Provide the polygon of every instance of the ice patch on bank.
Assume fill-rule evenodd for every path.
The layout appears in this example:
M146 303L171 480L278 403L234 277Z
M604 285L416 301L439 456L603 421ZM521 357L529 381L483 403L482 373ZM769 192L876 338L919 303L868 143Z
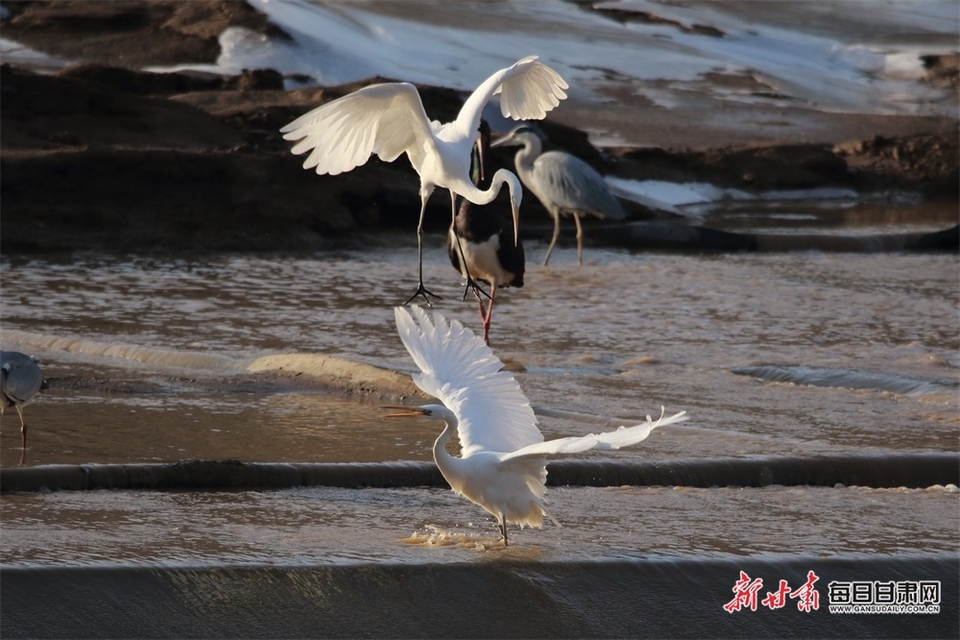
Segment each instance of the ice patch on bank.
M527 55L538 54L570 82L572 99L607 100L598 90L620 84L666 108L677 108L707 96L719 100L866 113L956 113L954 93L916 82L923 74L922 55L954 52L960 23L953 2L891 2L880 8L861 2L844 3L826 12L816 3L793 2L767 3L754 10L694 1L680 6L645 0L604 3L599 8L631 11L631 18L622 23L573 3L531 3L519 1L448 6L421 3L337 4L313 3L302 0L250 0L293 38L289 41L232 27L223 33L219 68L234 73L244 68L270 67L315 84L339 84L376 76L471 90L493 72ZM750 78L753 86L730 86L729 78Z
M647 180L643 181L607 176L605 180L616 195L643 205L651 209L684 215L698 216L707 212L718 203L733 201L752 201L763 202L808 200L813 201L829 200L833 202L856 201L858 197L857 192L851 189L835 187L823 187L808 189L784 190L774 190L756 193L730 188L723 188L707 183L678 183L656 180Z

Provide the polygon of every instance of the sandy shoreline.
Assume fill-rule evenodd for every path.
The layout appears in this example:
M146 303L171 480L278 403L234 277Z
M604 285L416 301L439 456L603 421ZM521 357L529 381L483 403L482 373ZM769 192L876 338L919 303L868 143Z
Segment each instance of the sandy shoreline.
M312 251L370 232L412 227L419 208L418 179L405 160L387 164L374 160L347 175L321 177L302 170L277 130L297 115L360 85L285 91L280 73L264 70L227 78L193 72L157 74L138 70L144 66L216 61L218 33L231 24L274 35L278 29L247 3L212 2L18 3L8 6L11 16L4 21L4 36L50 55L80 62L48 75L5 63L0 78L3 94L0 160L4 228L0 248L6 254L73 250L130 251ZM752 135L747 125L761 107L745 107L717 123L691 114L634 104L625 96L599 114L571 105L544 124L552 142L590 161L603 171L624 178L706 182L751 191L832 186L865 192L898 190L921 193L928 199L956 201L960 191L957 119L932 116L865 116L797 110L767 114L800 123L800 135L778 141ZM614 132L642 126L649 141L645 147L593 148L581 130L586 117L600 117ZM457 91L421 86L426 111L441 120L453 118L463 100ZM932 61L927 81L957 85L955 59ZM449 219L446 200L434 198L428 210L427 229L442 230ZM547 221L543 208L531 197L524 201L524 221L536 225ZM636 204L629 212L635 220L670 219ZM509 152L494 161L511 164Z

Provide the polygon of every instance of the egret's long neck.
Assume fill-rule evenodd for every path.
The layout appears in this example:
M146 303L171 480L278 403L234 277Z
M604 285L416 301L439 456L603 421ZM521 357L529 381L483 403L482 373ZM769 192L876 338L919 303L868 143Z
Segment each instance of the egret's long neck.
M454 468L456 459L446 450L446 446L453 434L457 428L457 423L455 418L446 419L444 430L436 440L433 449L434 459L443 476L453 485L455 473Z
M503 185L506 184L510 193L511 201L519 205L522 195L522 188L519 179L510 171L506 169L499 169L493 176L490 187L484 190L470 184L461 185L458 190L459 194L474 204L479 205L486 205L493 201L499 193Z

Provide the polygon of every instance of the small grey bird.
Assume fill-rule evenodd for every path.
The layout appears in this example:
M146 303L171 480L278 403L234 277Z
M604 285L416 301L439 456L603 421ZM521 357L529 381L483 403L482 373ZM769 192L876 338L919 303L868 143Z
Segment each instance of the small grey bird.
M572 214L577 227L578 263L582 266L582 232L579 216L586 214L617 220L625 218L626 214L600 174L582 160L568 153L560 151L542 152L542 139L531 126L521 125L502 138L492 143L491 147L510 146L523 146L515 155L516 170L524 186L535 194L554 220L554 233L543 263L546 266L559 234L559 219L561 214Z
M32 401L48 387L48 383L44 378L36 358L20 352L10 351L0 351L0 396L2 400L0 404L0 413L6 408L14 405L20 417L21 427L21 444L23 451L20 462L24 463L25 457L27 428L23 415L23 407Z

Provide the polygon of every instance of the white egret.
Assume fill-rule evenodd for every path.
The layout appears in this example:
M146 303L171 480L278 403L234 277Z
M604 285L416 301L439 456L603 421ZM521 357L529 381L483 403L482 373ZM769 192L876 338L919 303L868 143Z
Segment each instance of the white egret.
M27 429L23 415L23 408L44 390L48 388L48 384L41 371L36 358L20 352L10 351L0 351L0 401L0 415L4 409L14 405L19 415L21 424L21 444L22 450L20 464L25 462Z
M645 423L603 433L544 441L531 407L512 374L502 369L502 363L483 341L457 321L449 322L440 314L434 314L432 321L423 309L415 306L410 310L397 306L395 314L399 335L421 372L413 378L419 388L441 400L445 406L432 404L415 407L388 407L400 411L389 416L423 416L442 420L447 424L432 448L439 469L454 491L488 511L497 521L503 541L507 546L507 524L540 528L544 515L557 522L547 511L544 500L547 457L580 453L593 449L616 449L643 441L654 428L686 420L683 412L653 420L648 416ZM460 458L447 453L446 446L455 431L461 446Z
M582 231L579 216L586 214L617 220L625 218L626 214L600 174L582 160L568 153L560 151L542 152L542 139L532 128L521 125L493 143L491 147L508 146L523 146L515 155L516 169L523 183L541 202L554 220L554 233L543 263L546 267L559 234L560 215L572 214L577 230L578 264L582 265Z
M405 152L420 178L421 209L418 225L418 250L420 262L420 282L417 290L407 303L419 295L429 304L428 296L439 297L424 288L422 273L422 228L426 203L435 188L440 187L451 191L452 220L456 214L456 198L458 194L475 204L487 204L495 198L505 183L509 189L514 223L514 243L518 238L518 211L522 197L520 182L514 174L504 169L495 172L490 189L481 191L470 181L470 153L478 134L481 111L493 96L499 94L502 114L515 120L541 119L565 97L566 82L551 68L537 61L537 56L529 56L491 75L466 100L455 121L445 124L428 119L416 88L410 83L388 83L371 85L312 110L283 127L284 139L298 141L291 151L298 155L311 151L302 166L322 174L336 175L364 164L372 154L389 163Z
M489 332L497 287L522 287L525 268L525 257L522 242L513 243L509 235L509 222L500 215L490 211L477 211L468 200L463 199L448 233L448 254L454 267L466 280L468 290L472 285L480 310L484 342L489 345ZM489 154L490 128L485 120L480 121L480 137L474 148L473 157L472 178L481 188L490 182L486 179L484 163ZM486 282L490 288L489 295L482 291L477 281ZM489 299L485 309L481 294Z

